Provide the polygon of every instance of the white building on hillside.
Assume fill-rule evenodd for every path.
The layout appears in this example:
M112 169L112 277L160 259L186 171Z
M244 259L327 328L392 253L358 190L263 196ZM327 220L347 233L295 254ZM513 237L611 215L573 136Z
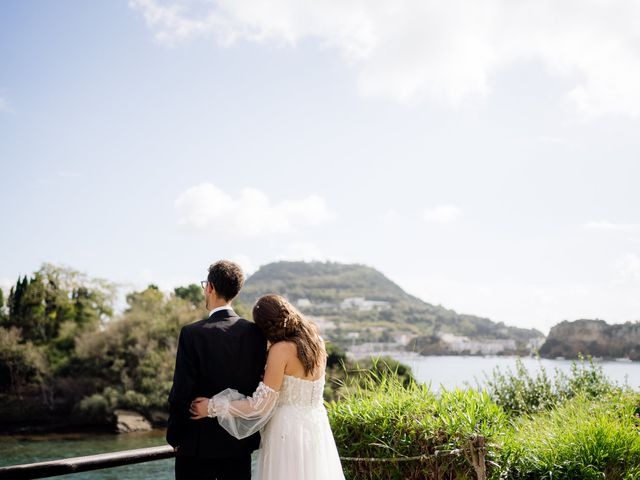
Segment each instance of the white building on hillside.
M361 311L370 311L374 309L384 310L391 307L390 303L386 301L379 301L367 300L363 297L348 297L343 300L340 305L340 309L349 309L356 308Z

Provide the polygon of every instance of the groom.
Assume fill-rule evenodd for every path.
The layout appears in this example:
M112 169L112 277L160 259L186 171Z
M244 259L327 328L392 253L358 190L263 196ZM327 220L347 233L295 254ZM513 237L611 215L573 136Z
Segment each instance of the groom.
M206 319L184 326L180 333L172 388L169 396L170 412L166 441L176 449L175 475L177 480L205 479L210 480L251 480L251 452L259 447L259 433L239 441L230 435L220 426L216 418L209 418L198 421L190 420L189 408L191 401L197 397L210 397L227 388L232 388L247 396L252 395L261 380L266 360L266 339L256 325L238 316L229 304L238 294L244 283L244 276L239 266L233 262L222 260L210 266L207 280L201 282L204 289L205 301L210 316Z

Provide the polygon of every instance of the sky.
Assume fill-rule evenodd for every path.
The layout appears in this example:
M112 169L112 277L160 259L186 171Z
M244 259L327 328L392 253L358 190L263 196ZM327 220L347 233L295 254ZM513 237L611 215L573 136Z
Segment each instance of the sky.
M220 258L236 259L248 273L276 260L327 260L370 265L424 301L509 324L546 331L558 321L597 317L611 322L640 321L640 34L640 2L618 0L484 0L224 0L38 1L6 0L0 3L0 186L0 284L6 291L19 275L30 274L49 261L117 282L124 291L154 283L166 290L205 279L207 265Z

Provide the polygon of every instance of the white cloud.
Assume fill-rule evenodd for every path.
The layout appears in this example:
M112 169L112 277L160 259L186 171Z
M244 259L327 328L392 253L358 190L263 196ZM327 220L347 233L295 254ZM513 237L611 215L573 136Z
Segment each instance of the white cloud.
M242 189L236 199L210 183L203 183L188 189L179 195L175 203L179 225L199 231L213 231L233 237L254 237L295 232L301 227L318 226L331 220L333 216L322 197L312 195L305 198L274 203L260 190L249 188Z
M199 35L207 35L215 31L219 32L224 29L224 23L219 15L213 10L194 14L196 4L203 2L187 1L178 1L166 4L162 4L155 0L129 0L130 9L141 11L148 26L155 30L155 38L162 43L172 45Z
M426 209L423 213L423 220L429 223L451 223L456 221L461 215L463 211L454 205L441 205L433 208Z
M600 231L608 231L631 232L640 231L640 224L630 224L614 223L606 221L593 221L585 223L583 227L589 230Z
M568 0L561 2L550 0L490 0L479 2L472 0L323 0L217 0L177 0L163 4L156 0L130 0L130 6L142 13L159 41L171 44L198 36L215 36L222 45L231 45L237 41L267 42L293 46L305 38L315 38L328 48L335 49L356 70L361 91L365 94L388 96L404 102L416 102L424 99L456 105L470 98L487 96L491 89L491 78L517 61L533 61L544 65L548 73L572 82L566 97L586 118L608 113L640 116L640 51L637 47L639 40L640 3L632 0Z

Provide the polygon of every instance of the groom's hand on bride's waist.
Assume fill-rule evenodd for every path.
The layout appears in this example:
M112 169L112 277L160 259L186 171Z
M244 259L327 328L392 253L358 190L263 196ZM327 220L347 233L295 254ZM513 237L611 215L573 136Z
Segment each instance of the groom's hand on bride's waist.
M209 399L205 397L198 397L193 400L190 406L191 420L198 420L203 418L207 418L209 415L208 404L209 406Z

